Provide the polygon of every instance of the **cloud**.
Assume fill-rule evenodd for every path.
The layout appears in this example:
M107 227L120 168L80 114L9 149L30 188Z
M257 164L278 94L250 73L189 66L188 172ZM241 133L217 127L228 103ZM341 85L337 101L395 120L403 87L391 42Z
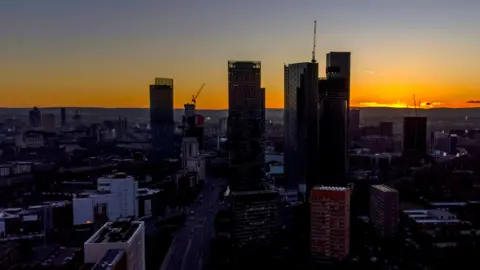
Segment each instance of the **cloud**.
M426 102L421 102L420 107L432 107L437 106L443 104L439 102L432 102L428 101Z
M465 103L476 104L480 104L480 100L470 100Z
M375 71L371 70L364 70L363 72L371 75L375 75L377 73Z

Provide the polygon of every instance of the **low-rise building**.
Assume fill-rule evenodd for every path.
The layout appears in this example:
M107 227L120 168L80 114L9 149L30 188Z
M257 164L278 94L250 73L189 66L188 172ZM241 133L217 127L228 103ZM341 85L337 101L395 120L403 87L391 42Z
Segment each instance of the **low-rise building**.
M105 262L106 254L109 261L116 260L121 261L121 255L116 251L110 251L113 250L122 250L125 252L127 264L127 269L132 269L145 270L145 231L144 222L140 221L134 221L130 218L125 218L112 222L107 222L89 239L84 244L84 259L85 263L94 263L96 264Z

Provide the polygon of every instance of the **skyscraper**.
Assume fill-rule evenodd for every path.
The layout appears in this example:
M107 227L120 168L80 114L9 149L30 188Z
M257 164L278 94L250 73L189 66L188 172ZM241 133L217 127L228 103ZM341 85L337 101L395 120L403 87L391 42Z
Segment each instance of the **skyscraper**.
M261 62L251 62L229 61L228 66L229 92L228 139L228 146L231 184L232 190L231 194L233 218L233 242L236 247L244 247L250 244L269 244L278 226L278 192L270 190L263 184L264 170L264 152L263 139L265 123L265 89L261 87Z
M163 159L166 158L172 154L173 150L174 121L173 108L174 97L173 94L173 79L161 78L155 78L155 84L150 86L150 118L152 134L152 142L154 150L159 151Z
M29 111L29 126L35 128L40 127L42 122L41 113L41 111L36 107L33 108L33 109Z
M403 150L405 155L414 159L421 158L426 155L427 151L427 117L416 117L405 117L403 127Z
M328 185L342 185L346 183L346 175L348 168L348 158L347 154L348 150L349 102L350 61L350 52L332 52L327 55L327 78L318 81L319 96L318 129L319 134L318 139L319 163L319 170L320 176L313 180L314 182L307 189L319 184Z
M66 125L66 108L61 108L61 113L60 111L61 117L61 127L65 127Z
M327 54L326 59L326 65L327 69L331 67L337 68L337 72L338 72L337 76L341 78L345 79L345 82L348 94L350 94L350 81L351 59L351 53L349 52L331 52Z
M313 62L304 62L284 66L284 110L285 154L285 188L288 190L298 189L299 185L305 185L308 178L315 178L316 164L317 159L316 155L318 152L316 147L318 135L317 128L318 123L317 116L318 86L318 64ZM305 191L305 188L300 189Z
M264 151L263 140L265 120L265 89L261 87L261 63L257 61L248 62L240 61L228 61L229 98L228 139L229 163L233 190L248 190L257 189L260 184L263 177L264 161Z

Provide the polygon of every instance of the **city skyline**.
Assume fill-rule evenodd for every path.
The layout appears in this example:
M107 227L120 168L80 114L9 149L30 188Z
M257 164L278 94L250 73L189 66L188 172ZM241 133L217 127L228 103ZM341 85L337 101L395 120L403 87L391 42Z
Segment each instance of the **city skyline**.
M474 34L480 20L474 15L480 4L466 0L455 5L447 1L404 1L400 3L379 3L375 1L331 3L303 1L296 3L281 3L271 1L231 3L212 0L199 4L189 0L182 3L157 3L117 1L114 6L106 2L84 1L76 3L64 3L52 0L26 4L21 1L0 4L0 24L10 26L1 29L0 57L3 64L0 68L0 91L7 93L0 103L0 107L127 107L148 108L149 86L153 77L167 77L175 79L175 108L182 108L203 83L207 83L197 103L199 109L226 109L228 105L227 77L224 72L228 60L257 60L263 62L262 87L266 87L266 107L271 108L283 108L283 63L309 62L310 58L314 19L318 22L317 55L322 56L331 51L352 51L351 106L413 107L413 93L426 107L477 107L480 99L474 92L480 85L475 79L474 65L480 58L475 50L480 44L480 38ZM325 61L319 62L320 77L324 74Z

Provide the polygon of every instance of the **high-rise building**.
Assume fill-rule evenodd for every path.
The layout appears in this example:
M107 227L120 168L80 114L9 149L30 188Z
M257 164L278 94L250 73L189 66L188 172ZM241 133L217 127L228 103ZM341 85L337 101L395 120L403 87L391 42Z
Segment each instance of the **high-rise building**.
M351 187L335 187L319 186L312 189L310 195L310 215L311 253L315 256L323 256L335 259L343 259L349 254L350 244L350 205Z
M421 158L425 156L427 152L427 117L416 117L405 117L403 127L403 150L405 155L416 158Z
M278 191L268 190L257 190L255 191L245 191L237 192L233 191L231 194L233 211L233 233L232 235L235 246L240 247L254 243L264 245L268 245L271 241L278 229L279 223L278 209L279 203Z
M320 177L314 179L315 182L311 183L308 189L316 185L343 185L348 167L348 158L347 154L348 150L348 95L343 78L327 77L329 78L319 80L319 90L320 94L319 103L319 116L318 125L319 131L318 142L319 160L318 164Z
M67 123L66 122L66 108L61 108L60 114L61 116L61 127L65 127Z
M307 186L307 190L316 185L343 185L346 179L346 175L348 168L348 150L349 118L350 78L350 52L332 52L327 54L326 59L327 66L326 71L327 78L318 80L319 97L318 114L318 148L319 154L318 163L320 167L319 172L320 176L312 179L317 179L311 185Z
M306 179L315 178L317 158L317 146L318 132L317 127L318 123L317 114L318 88L318 64L310 62L293 64L284 66L284 110L285 154L285 189L290 190L299 189L299 185L306 185ZM306 188L300 188L300 190L306 190Z
M143 221L134 221L130 218L123 218L113 222L107 222L89 239L84 244L84 263L98 263L102 264L105 260L105 256L109 255L120 260L115 262L120 263L121 258L122 256L117 252L111 250L121 250L125 251L127 267L123 269L132 269L145 270L145 227Z
M44 131L49 132L55 132L56 126L56 122L55 115L51 113L47 113L42 115L42 126Z
M228 129L228 147L232 189L237 190L250 190L258 188L264 175L264 149L263 140L265 121L265 89L261 87L261 63L257 61L250 62L238 61L228 61L229 100Z
M152 134L152 142L154 150L159 151L163 159L164 158L170 157L173 152L174 122L174 110L173 106L174 102L173 85L173 79L159 78L155 78L155 84L150 86L150 118Z
M41 115L41 111L36 107L33 108L33 109L29 111L29 126L33 128L36 128L41 127L42 119Z
M392 237L396 234L398 229L399 215L399 199L397 190L385 185L372 185L370 188L370 221L378 235L382 237Z
M338 74L336 75L342 78L345 79L345 83L347 90L348 94L350 94L350 83L351 57L351 53L349 52L331 52L327 54L326 61L326 65L327 69L331 67L337 68Z
M360 124L360 110L358 109L350 109L349 114L349 138L350 142L355 141L359 139L361 135Z

